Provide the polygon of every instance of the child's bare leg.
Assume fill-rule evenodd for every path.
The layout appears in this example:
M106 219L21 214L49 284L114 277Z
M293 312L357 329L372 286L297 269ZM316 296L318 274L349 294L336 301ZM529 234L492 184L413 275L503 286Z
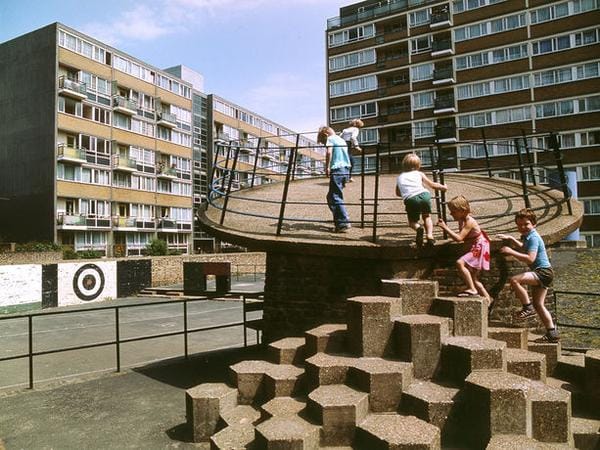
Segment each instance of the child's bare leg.
M532 297L534 306L542 322L546 329L553 329L554 325L552 317L549 311L545 306L545 300L547 292L547 288L539 285L532 288Z
M417 220L417 222L413 222L409 221L409 227L416 231L418 229L422 226L421 225Z
M472 278L471 273L462 259L458 259L456 263L457 269L467 288L467 291L474 294L478 292L475 286Z
M482 282L480 281L478 277L479 277L480 271L475 269L469 268L473 281L474 284L477 291L480 295L484 297L490 302L492 301L490 296Z
M433 223L430 215L426 213L423 213L422 216L424 222L425 232L427 239L432 240L433 238Z
M531 272L526 272L513 276L510 280L510 285L516 296L524 307L531 304L527 290L525 286L528 285L538 285L539 281L537 277Z

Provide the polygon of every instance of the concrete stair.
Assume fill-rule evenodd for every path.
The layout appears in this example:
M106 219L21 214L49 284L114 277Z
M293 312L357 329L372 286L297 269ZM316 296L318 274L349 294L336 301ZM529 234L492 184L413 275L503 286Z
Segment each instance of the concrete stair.
M356 431L356 444L355 448L360 449L378 450L423 449L441 449L441 436L440 431L437 427L417 418L413 416L403 416L396 414L369 414L365 420L361 422Z
M272 450L288 449L319 450L319 437L320 427L296 416L275 416L263 422L256 427L256 448Z
M461 413L460 409L462 405L460 389L457 386L446 383L445 384L419 380L414 382L403 392L401 404L401 410L403 414L415 416L420 419L435 426L440 429L443 443L449 443L457 440L460 433L460 427L459 418Z
M412 363L374 358L360 358L354 362L353 366L349 368L348 379L348 384L362 391L369 393L369 401L370 411L375 412L394 412L398 410L403 391L411 384L413 377Z
M285 338L269 344L267 348L268 356L268 360L276 364L300 365L303 364L304 359L305 341L305 337L292 337L288 338Z
M544 381L546 380L546 368L545 355L540 353L532 352L525 350L510 348L506 348L505 353L508 372L533 380Z
M354 297L347 300L347 348L353 355L362 356L382 357L393 353L393 330L394 326L392 318L402 314L402 304L400 299L389 297Z
M540 344L532 341L537 337L523 328L488 327L486 302L482 298L439 297L437 283L417 280L383 280L380 295L355 297L348 300L347 324L326 324L306 331L304 336L281 339L266 346L266 361L244 361L230 366L231 386L220 383L206 383L186 391L186 413L193 440L216 449L365 449L489 448L493 449L600 448L600 407L600 351L591 351L586 354L561 354L561 344Z
M402 315L409 315L428 314L434 299L439 295L438 283L433 281L414 279L392 279L390 280L382 280L381 287L381 295L389 297L400 298L402 302Z
M321 445L335 446L340 445L351 445L354 439L356 426L366 418L369 410L369 403L368 394L353 389L345 385L328 385L317 388L308 395L307 409L316 422L322 425L321 430Z
M415 378L431 379L438 371L442 342L448 337L450 328L450 319L426 314L418 315L404 315L395 319L395 353L401 360L413 363L413 371Z
M305 332L305 356L308 357L317 353L326 352L332 353L339 352L343 352L345 349L345 345L347 328L347 324L325 324Z
M506 363L505 352L506 344L503 342L485 338L471 337L463 337L453 337L447 338L444 342L441 353L442 369L441 377L456 383L462 383L470 373L480 371L506 371Z
M432 314L452 319L454 336L470 336L487 337L488 329L487 319L488 315L487 303L484 297L436 297L431 307L430 314Z
M492 327L488 327L488 338L505 342L507 344L507 348L511 348L524 350L528 350L528 330L525 328L514 328Z

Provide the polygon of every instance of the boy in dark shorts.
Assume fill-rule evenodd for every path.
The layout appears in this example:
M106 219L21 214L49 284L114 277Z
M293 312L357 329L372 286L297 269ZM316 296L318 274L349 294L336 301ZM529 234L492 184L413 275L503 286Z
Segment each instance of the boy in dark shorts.
M545 300L548 288L552 283L554 275L543 240L535 228L537 220L534 210L528 209L522 209L515 215L515 222L518 230L521 234L520 241L511 236L500 234L499 238L512 241L518 248L523 249L524 253L519 252L507 246L503 246L500 250L502 254L514 257L518 260L528 264L531 270L514 276L510 280L511 287L522 304L522 309L515 314L515 319L520 320L533 316L537 313L546 330L545 335L535 341L555 343L559 341L559 334L553 322L552 316L545 306ZM533 304L529 298L527 286L531 286Z

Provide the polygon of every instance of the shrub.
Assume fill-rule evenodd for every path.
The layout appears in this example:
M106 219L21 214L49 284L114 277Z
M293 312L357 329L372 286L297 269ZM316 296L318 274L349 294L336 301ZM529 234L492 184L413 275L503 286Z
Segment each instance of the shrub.
M79 258L86 259L95 259L100 258L104 256L103 252L96 250L85 250L87 251L82 251L77 253Z
M168 249L166 241L156 238L154 238L146 247L146 254L150 256L163 256L168 254Z
M57 244L50 242L44 242L32 241L27 243L17 244L16 248L16 252L42 252L59 251L61 250L61 246Z
M77 253L73 248L69 247L63 247L63 251L62 258L65 260L71 260L79 258Z

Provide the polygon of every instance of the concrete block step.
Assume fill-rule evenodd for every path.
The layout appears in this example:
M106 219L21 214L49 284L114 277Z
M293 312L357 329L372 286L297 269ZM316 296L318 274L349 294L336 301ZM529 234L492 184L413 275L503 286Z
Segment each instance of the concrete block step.
M319 435L320 427L309 422L297 416L275 416L263 422L256 427L256 448L269 450L292 449L315 450L319 449Z
M307 410L311 418L321 425L321 445L351 445L354 438L356 425L364 420L367 415L369 408L368 394L356 390L344 385L328 385L317 388L308 395Z
M517 328L495 327L488 327L488 338L505 342L507 344L507 348L512 348L524 350L527 350L528 346L528 328Z
M239 405L231 409L221 412L221 419L226 426L242 425L251 424L256 424L260 420L261 416L261 412L249 405Z
M398 298L402 299L402 315L409 315L428 314L430 310L433 299L438 296L439 289L438 283L434 281L414 279L392 279L388 280L382 280L381 287L381 295Z
M571 403L570 394L562 389L552 387L540 382L531 382L527 394L528 399L531 403L531 437L540 442L545 442L572 443L571 422L570 424L571 412Z
M395 352L399 359L413 363L413 373L416 378L430 379L438 372L442 343L448 336L451 325L450 319L426 314L419 315L406 315L395 319Z
M400 299L391 297L373 296L364 296L347 299L347 328L346 341L349 352L358 356L365 356L380 357L391 354L393 347L393 318L402 314Z
M544 382L546 379L546 367L545 356L544 354L513 348L506 348L505 353L508 372L533 380L536 380Z
M388 449L392 450L409 449L441 449L441 434L439 428L413 416L404 416L396 414L370 414L359 425L356 432L356 444L355 448L359 449L380 450Z
M506 371L506 362L505 353L506 343L486 338L472 337L450 337L445 340L442 348L441 357L441 376L447 380L461 384L469 374L476 371Z
M485 298L477 296L478 297L436 297L431 307L430 314L432 314L453 319L453 336L470 336L487 337L488 328L487 319L488 315L487 302Z
M259 360L246 360L233 365L229 369L230 375L233 385L238 388L238 403L244 404L260 403L264 398L265 392L263 380L265 375L269 369L276 367L277 365L270 362Z
M307 389L311 390L323 385L342 384L346 382L349 368L352 367L358 358L348 355L339 354L335 355L326 353L319 353L306 359L305 363L306 381Z
M192 432L192 438L193 442L199 442L208 441L210 437L219 429L221 414L231 410L237 406L238 402L238 390L221 383L205 383L186 390L186 413L187 423Z
M331 353L344 351L346 343L346 334L347 328L346 324L325 324L305 332L305 339L306 343L305 348L305 356L308 357L320 352L326 352Z
M254 449L255 437L255 428L251 423L230 425L210 437L210 446L211 450L235 450Z
M305 337L289 337L270 343L267 348L268 360L276 364L289 364L300 365L304 362Z
M459 387L455 385L447 383L439 383L417 380L404 390L401 403L401 410L403 414L416 416L418 418L439 428L442 436L442 442L446 445L451 442L456 442L461 434L459 420L463 403Z
M261 406L261 409L265 417L269 418L277 416L295 416L300 414L306 409L306 399L299 397L276 397Z
M264 388L265 398L270 399L276 397L290 397L299 394L303 389L304 373L304 369L298 367L290 364L280 364L269 367L266 372L264 378Z
M585 354L572 352L563 352L558 358L557 364L553 374L554 377L567 381L582 387L585 385Z
M571 420L571 426L575 448L585 450L595 450L600 448L600 420L590 418L572 417Z
M497 435L492 437L487 445L486 450L499 450L516 449L539 450L551 450L572 449L572 447L566 444L551 443L553 444L539 442L529 437L522 435L511 435L508 434L504 435Z
M531 383L528 379L507 372L475 371L466 378L463 390L464 394L464 409L463 428L470 431L465 436L471 448L484 448L493 436L503 434L531 436L531 417L530 410L531 404L527 397L527 391ZM526 447L508 447L512 448L528 448Z
M553 376L558 360L558 358L561 353L561 343L539 343L533 342L537 339L542 337L541 336L530 332L528 336L528 346L527 350L535 352L542 353L546 356L546 368L548 376Z
M595 417L600 419L600 408L597 407L600 405L600 349L594 349L592 350L588 350L585 355L585 390L588 401L588 404L590 411L595 411Z
M413 377L412 363L379 358L359 358L354 362L353 366L349 368L348 379L348 384L362 391L369 393L369 403L371 412L394 412L398 410L403 391L411 384Z
M545 382L546 384L555 388L563 389L571 395L571 404L572 412L576 414L588 414L588 401L584 389L567 381L562 380L552 377L547 377Z

